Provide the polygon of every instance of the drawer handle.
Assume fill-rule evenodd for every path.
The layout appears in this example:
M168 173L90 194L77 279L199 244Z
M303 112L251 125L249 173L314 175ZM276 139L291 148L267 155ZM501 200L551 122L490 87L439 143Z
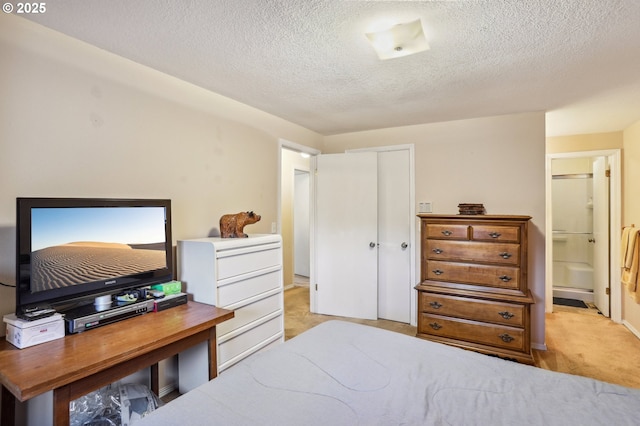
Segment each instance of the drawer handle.
M439 254L443 253L443 250L438 248L434 248L436 249L432 249L433 252L437 254Z
M445 272L439 269L435 269L437 270L433 270L433 273L436 275L440 275L444 273Z
M440 307L444 306L437 301L432 301L434 302L430 302L429 304L432 308L437 309L442 308Z
M501 233L497 232L492 232L488 234L490 237L495 238L499 238L501 235Z
M505 333L498 336L503 342L508 343L512 342L514 339L515 338L511 336L506 333Z
M512 277L510 277L506 275L501 275L503 276L499 276L499 279L504 282L508 282L512 280Z
M438 329L442 328L442 325L439 324L435 322L431 323L429 323L429 326L435 330L440 330Z
M503 311L498 313L501 317L507 320L512 319L510 318L514 317L514 314L507 311Z
M503 253L499 253L499 256L503 258L504 259L508 259L513 256L510 253L506 252L501 252Z
M449 236L453 234L453 232L449 230L446 230L442 231L442 234L446 236Z

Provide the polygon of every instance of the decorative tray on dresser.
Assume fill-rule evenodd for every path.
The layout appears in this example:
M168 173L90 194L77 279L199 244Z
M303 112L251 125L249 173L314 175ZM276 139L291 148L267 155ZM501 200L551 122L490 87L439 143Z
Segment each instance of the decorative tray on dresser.
M528 288L527 275L527 234L530 217L511 215L454 215L420 214L421 224L421 282L416 287L418 294L418 337L440 342L533 365L530 337L530 307L534 301Z

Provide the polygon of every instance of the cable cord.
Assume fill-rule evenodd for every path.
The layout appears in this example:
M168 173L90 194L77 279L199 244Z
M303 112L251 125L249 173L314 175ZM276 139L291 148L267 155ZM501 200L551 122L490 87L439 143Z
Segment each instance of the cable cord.
M8 287L12 288L16 288L16 285L11 285L1 282L0 281L0 286Z

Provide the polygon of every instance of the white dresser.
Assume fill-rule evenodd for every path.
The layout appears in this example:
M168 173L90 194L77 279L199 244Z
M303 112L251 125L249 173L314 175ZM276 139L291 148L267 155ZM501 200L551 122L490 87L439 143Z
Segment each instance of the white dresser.
M178 277L182 281L184 290L196 301L234 310L235 318L217 325L217 364L219 373L248 356L270 345L284 341L282 247L281 236L273 234L255 234L245 238L205 238L178 241ZM184 393L203 383L201 369L208 369L206 345L202 345L180 355L178 364L181 371L188 370L194 373L180 377L179 390Z

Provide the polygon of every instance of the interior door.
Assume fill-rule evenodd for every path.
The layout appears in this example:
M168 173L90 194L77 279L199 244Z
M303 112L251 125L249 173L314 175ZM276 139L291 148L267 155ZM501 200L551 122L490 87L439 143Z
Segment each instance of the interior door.
M379 151L378 162L378 225L379 251L378 256L378 317L400 322L410 323L412 282L411 281L411 254L410 245L413 240L411 236L411 221L415 219L411 213L410 178L410 159L409 150Z
M368 319L378 319L378 287L377 186L377 152L362 152L359 153L317 155L316 195L316 282L312 284L316 291L316 313Z
M605 157L596 157L593 161L593 229L594 251L593 255L594 269L594 302L597 307L604 316L609 317L610 299L609 291L610 283L609 277L610 275L610 249L609 226L609 179L606 174L606 161Z

